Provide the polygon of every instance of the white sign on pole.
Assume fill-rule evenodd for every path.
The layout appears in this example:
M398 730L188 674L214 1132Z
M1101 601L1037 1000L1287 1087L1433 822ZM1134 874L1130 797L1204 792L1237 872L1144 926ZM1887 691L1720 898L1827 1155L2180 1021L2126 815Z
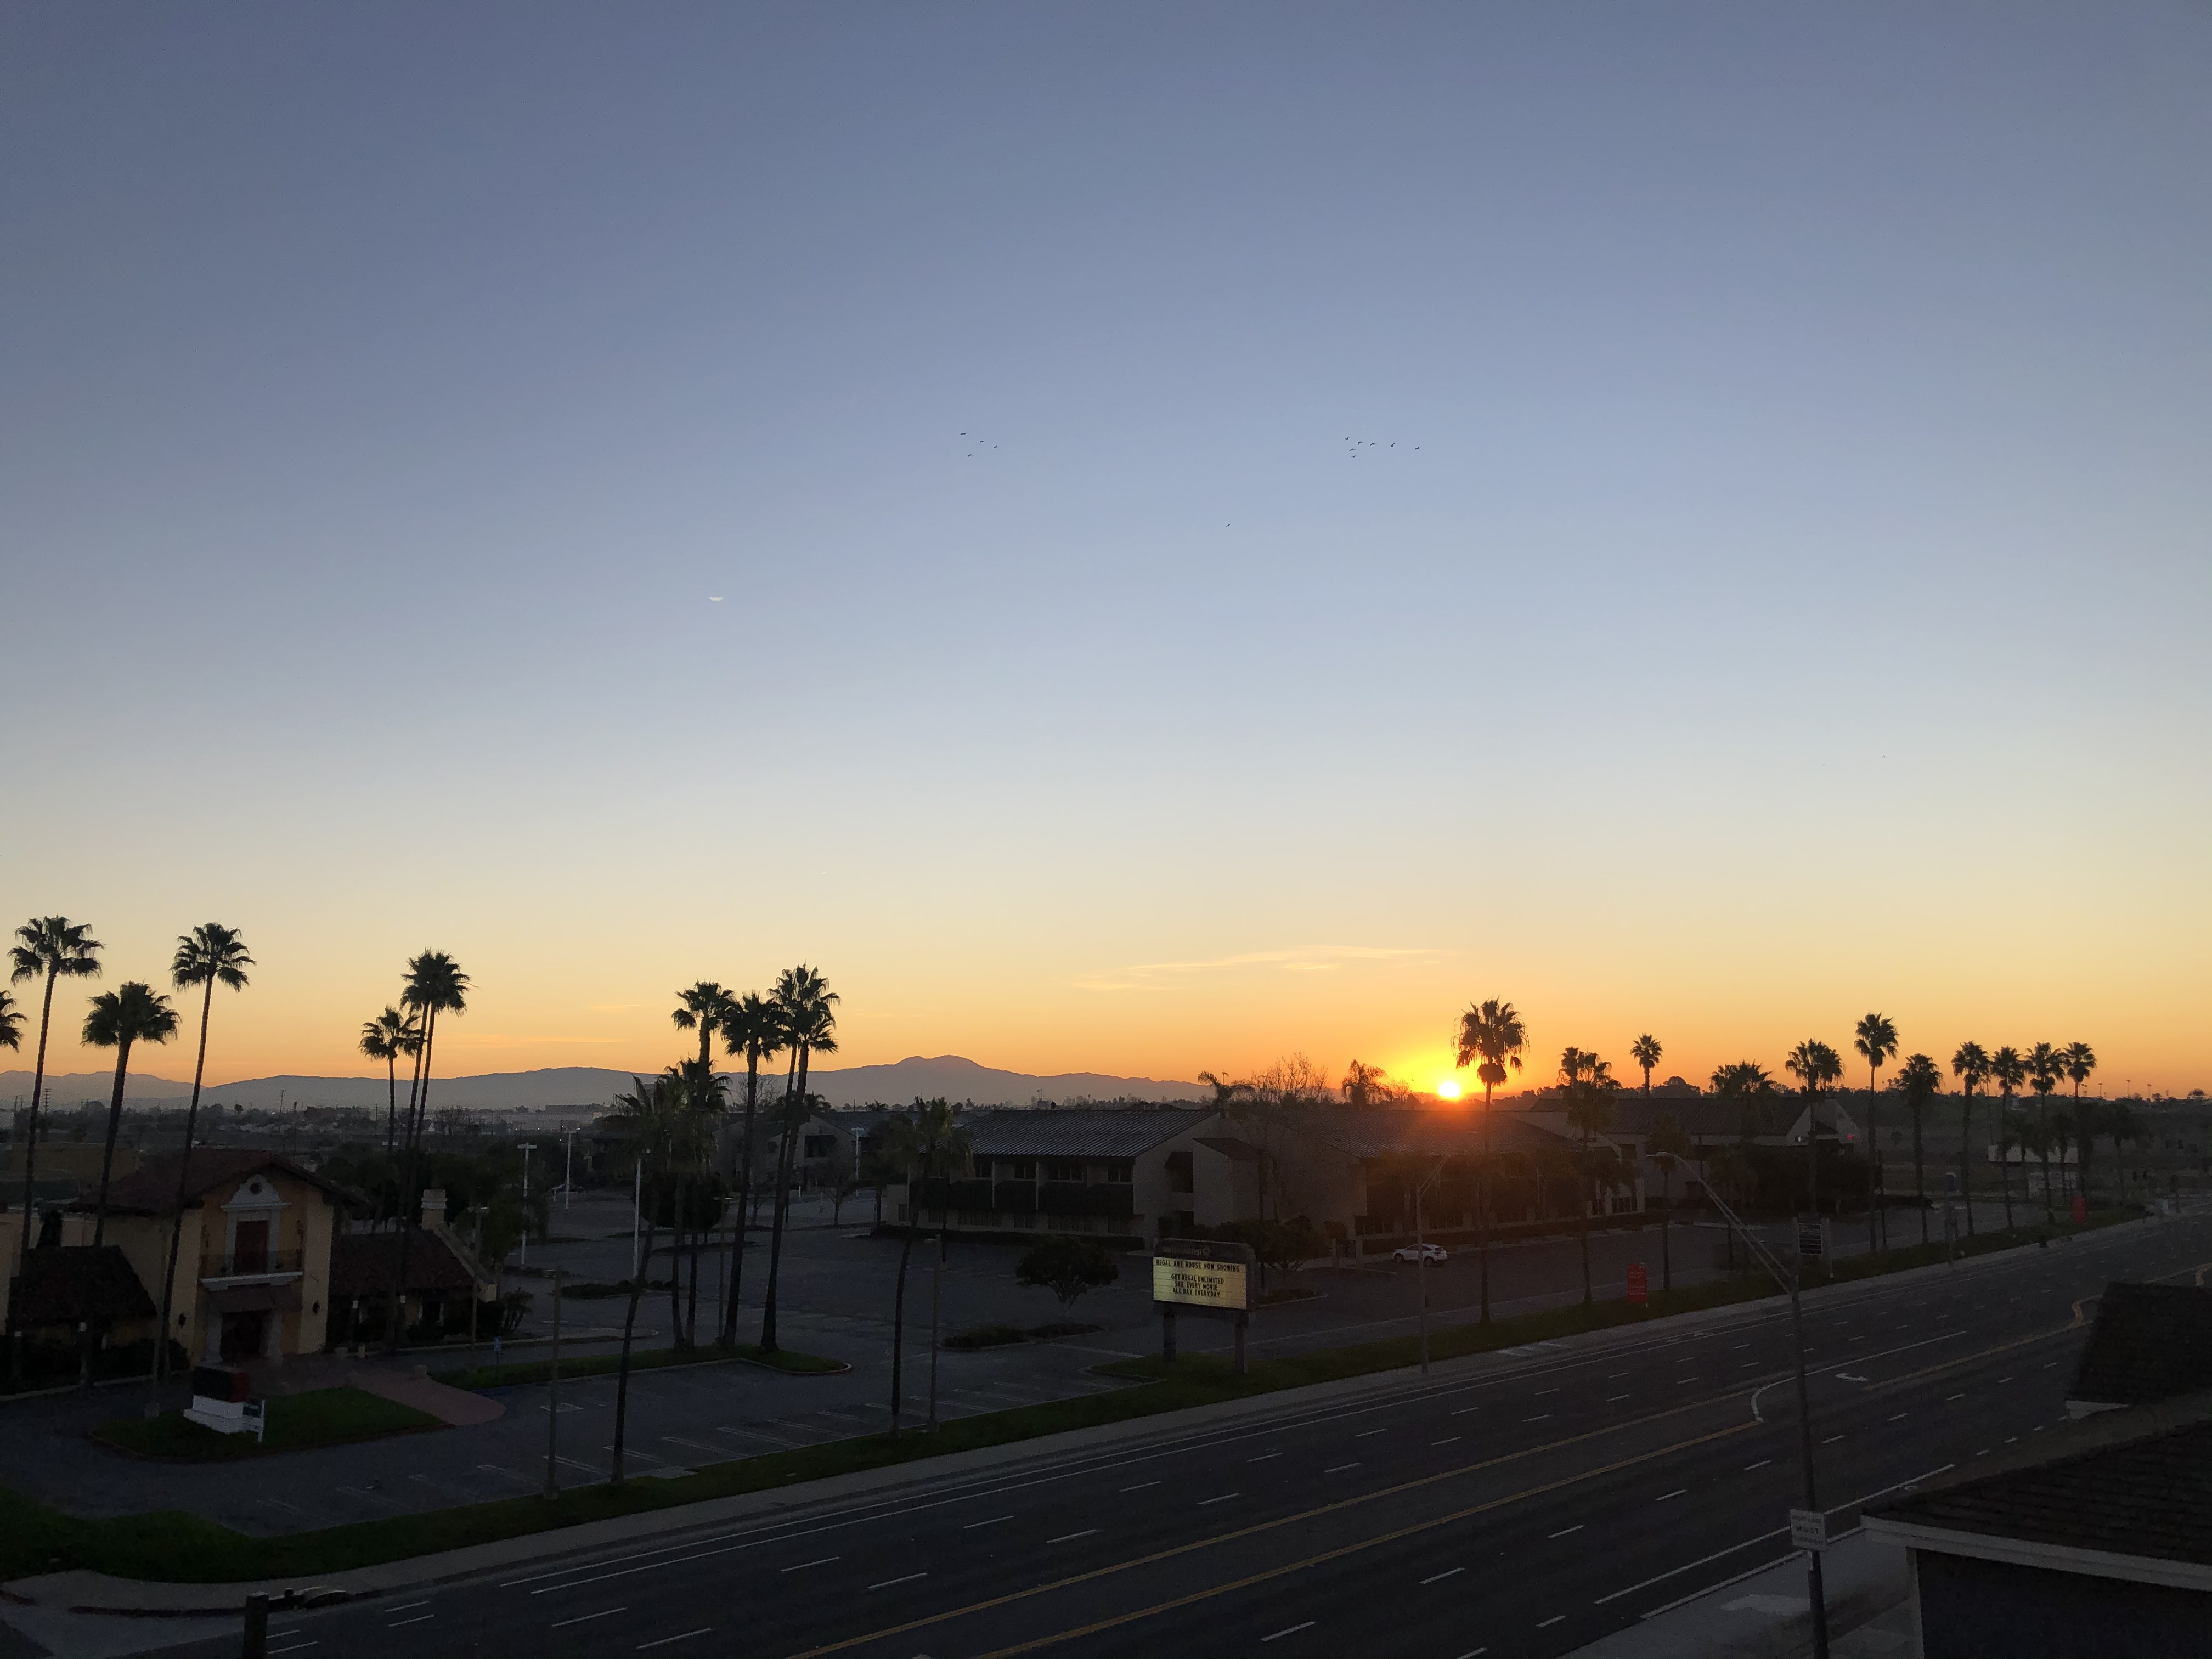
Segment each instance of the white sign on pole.
M1153 1297L1156 1303L1240 1312L1249 1308L1249 1270L1248 1262L1180 1253L1174 1245L1166 1245L1153 1259Z
M1794 1509L1790 1511L1790 1528L1793 1547L1815 1552L1825 1551L1829 1546L1827 1516L1824 1511Z

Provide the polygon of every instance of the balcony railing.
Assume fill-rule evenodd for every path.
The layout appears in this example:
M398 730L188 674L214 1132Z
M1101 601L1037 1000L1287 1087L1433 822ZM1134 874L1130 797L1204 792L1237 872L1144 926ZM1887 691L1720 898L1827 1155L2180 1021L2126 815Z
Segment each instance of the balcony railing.
M296 1250L263 1250L205 1254L201 1260L200 1278L208 1279L295 1273L302 1271L302 1252Z

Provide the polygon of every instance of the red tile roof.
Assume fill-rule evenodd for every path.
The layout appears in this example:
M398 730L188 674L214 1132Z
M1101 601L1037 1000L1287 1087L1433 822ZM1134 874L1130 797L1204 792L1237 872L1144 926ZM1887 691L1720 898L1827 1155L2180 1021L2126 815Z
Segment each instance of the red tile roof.
M347 1198L346 1189L279 1153L263 1149L208 1147L191 1151L185 1200L190 1205L217 1189L234 1185L258 1171L267 1170L316 1186L337 1201ZM137 1170L110 1183L107 1208L111 1213L172 1215L176 1211L179 1167L185 1155L179 1151L149 1158ZM82 1199L70 1207L88 1212L95 1207L93 1199Z

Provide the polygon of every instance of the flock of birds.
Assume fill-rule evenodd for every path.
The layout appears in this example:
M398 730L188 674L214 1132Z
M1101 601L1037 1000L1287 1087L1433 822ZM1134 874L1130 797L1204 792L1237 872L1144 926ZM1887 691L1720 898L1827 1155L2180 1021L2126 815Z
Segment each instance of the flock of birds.
M1397 443L1358 439L1348 435L1345 440L1347 454L1352 459L1360 459L1364 453L1371 451L1377 453L1399 447ZM1408 447L1410 452L1418 452L1421 447L1417 444Z

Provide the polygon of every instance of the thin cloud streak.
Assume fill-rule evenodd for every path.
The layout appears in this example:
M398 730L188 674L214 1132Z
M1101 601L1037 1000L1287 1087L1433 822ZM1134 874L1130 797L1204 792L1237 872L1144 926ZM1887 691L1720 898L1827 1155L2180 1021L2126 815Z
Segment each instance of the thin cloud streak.
M1163 989L1176 979L1190 975L1261 969L1306 973L1336 971L1346 964L1387 961L1433 963L1455 956L1458 952L1431 947L1386 947L1359 945L1313 945L1290 949L1243 953L1208 960L1139 964L1085 976L1073 982L1079 990L1111 992Z

